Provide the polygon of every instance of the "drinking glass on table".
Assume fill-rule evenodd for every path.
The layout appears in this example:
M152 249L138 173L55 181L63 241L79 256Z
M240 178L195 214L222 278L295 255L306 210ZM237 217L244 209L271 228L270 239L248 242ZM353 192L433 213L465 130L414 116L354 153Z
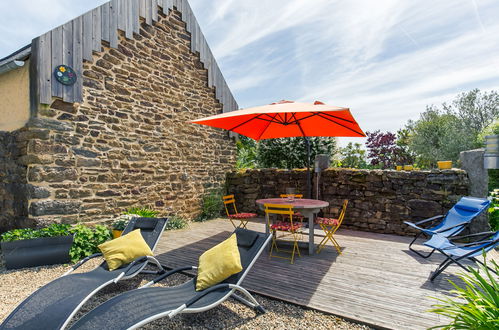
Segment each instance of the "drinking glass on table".
M293 202L294 201L295 193L295 188L286 188L286 191L287 199L289 202Z

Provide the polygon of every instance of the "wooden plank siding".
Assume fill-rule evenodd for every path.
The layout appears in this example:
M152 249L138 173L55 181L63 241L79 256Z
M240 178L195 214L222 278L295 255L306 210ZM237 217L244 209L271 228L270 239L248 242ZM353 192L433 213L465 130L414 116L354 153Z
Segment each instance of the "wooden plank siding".
M428 297L443 297L449 294L451 287L447 279L457 280L456 274L462 272L458 266L451 266L433 283L428 280L429 275L443 259L438 253L427 259L423 259L408 251L409 237L345 230L340 229L335 237L342 248L342 255L338 254L330 244L321 253L310 256L302 249L302 256L295 259L295 263L291 265L288 260L268 258L268 252L264 252L243 282L243 286L250 291L277 299L308 307L374 326L393 329L424 329L445 322L444 317L427 312L436 301ZM234 229L227 219L218 219L203 223L191 223L188 229L165 232L154 253L163 264L170 268L191 265L197 266L199 256L205 251L229 236ZM264 232L264 219L254 219L249 224L249 229ZM319 243L323 236L323 231L316 230L315 244Z
M83 97L82 74L83 61L93 61L93 52L102 52L102 42L108 42L111 48L118 48L118 30L123 31L128 39L133 38L133 33L140 33L140 18L144 19L146 24L151 25L160 19L159 14L160 9L165 15L174 8L181 12L187 30L191 35L191 52L199 53L200 59L208 73L208 87L215 87L217 99L223 104L223 112L236 110L238 106L224 78L187 0L112 0L84 14L36 39L36 47L32 50L38 52L35 57L37 67L35 71L39 76L36 80L36 88L40 104L50 104L53 97L63 98L67 102L81 102ZM64 86L51 77L54 66L64 64L73 67L78 76L76 86Z
M76 83L72 86L73 92L73 101L69 102L77 102L81 103L83 100L83 80L82 76L83 70L83 46L82 42L83 36L83 17L81 16L73 20L73 68L77 76Z

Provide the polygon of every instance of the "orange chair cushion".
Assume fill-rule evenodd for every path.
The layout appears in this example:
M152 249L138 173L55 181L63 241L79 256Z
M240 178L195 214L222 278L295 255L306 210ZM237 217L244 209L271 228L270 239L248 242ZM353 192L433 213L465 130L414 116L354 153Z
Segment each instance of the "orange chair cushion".
M337 226L338 224L338 220L333 218L327 218L317 217L316 219L316 223L318 224L322 224L332 226Z
M230 218L237 219L246 219L253 218L257 217L257 214L253 213L237 213L239 214L235 214L229 215Z
M302 226L302 224L298 223L293 223L293 225L292 227L290 222L280 221L276 223L271 225L271 229L275 230L286 231L295 231L301 228Z

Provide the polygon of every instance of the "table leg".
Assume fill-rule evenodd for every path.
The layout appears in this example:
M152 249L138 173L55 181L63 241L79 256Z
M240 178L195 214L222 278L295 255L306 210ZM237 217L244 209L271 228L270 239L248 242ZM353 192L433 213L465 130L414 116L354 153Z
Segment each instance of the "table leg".
M270 223L269 219L269 215L267 212L266 214L265 221L266 219L265 228L265 232L267 236L270 232L269 223Z
M309 233L309 255L313 255L314 253L315 246L314 243L314 218L313 214L308 217Z

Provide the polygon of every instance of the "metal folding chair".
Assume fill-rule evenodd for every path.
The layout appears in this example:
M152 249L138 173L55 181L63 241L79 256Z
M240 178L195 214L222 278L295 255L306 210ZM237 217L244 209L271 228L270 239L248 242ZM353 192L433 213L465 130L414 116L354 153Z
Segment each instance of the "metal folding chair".
M345 215L347 206L348 204L348 200L344 200L343 204L342 209L338 218L337 219L331 218L316 217L316 223L320 225L321 229L325 232L325 236L319 244L317 249L317 253L320 253L323 248L325 247L327 242L330 241L334 247L335 247L339 254L341 254L341 248L340 246L333 236L338 229L341 225Z
M290 260L292 265L294 262L294 258L296 251L301 258L301 256L298 245L298 241L301 233L302 224L293 221L294 212L292 205L274 204L264 204L264 209L266 216L267 224L272 234L272 243L269 257L273 257ZM277 245L277 239L285 236L277 237L277 232L283 232L291 235L293 242L292 250L279 249ZM272 223L270 217L271 214L279 215L283 215L289 218L289 221L277 221L276 223ZM291 257L286 257L273 254L274 247L277 252L286 252L291 254Z
M257 213L239 213L237 210L234 196L233 194L231 195L227 195L222 197L226 212L227 216L235 228L244 228L246 229L247 224L249 221L249 219L257 217ZM230 213L229 210L228 205L232 205L233 209L233 213ZM240 221L239 225L236 226L236 224L233 220L238 220Z

